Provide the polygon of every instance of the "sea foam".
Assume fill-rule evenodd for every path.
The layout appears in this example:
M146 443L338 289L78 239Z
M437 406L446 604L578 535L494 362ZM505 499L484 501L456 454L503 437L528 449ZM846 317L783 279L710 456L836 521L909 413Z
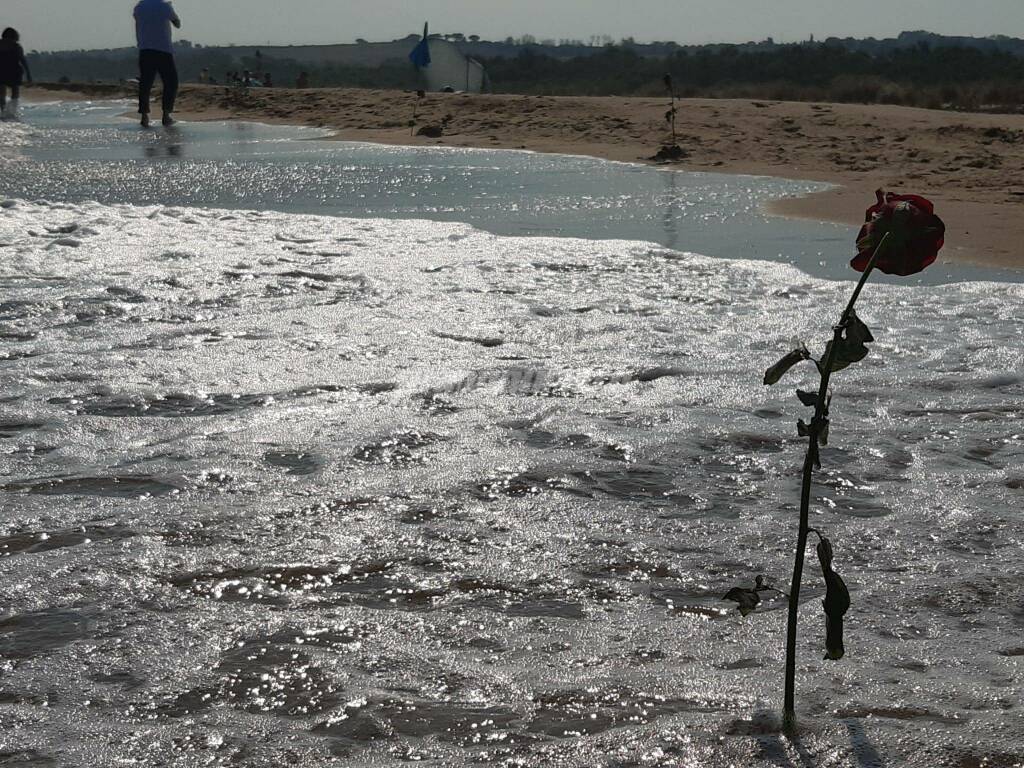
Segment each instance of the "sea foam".
M785 589L795 534L801 407L791 391L817 379L810 365L774 389L761 386L762 371L800 340L819 353L852 287L778 264L709 258L640 242L498 237L461 224L306 216L264 212L16 201L0 206L0 490L5 611L0 637L9 752L74 762L237 759L325 764L331 751L366 763L402 755L453 763L484 758L524 765L596 765L614 754L645 764L725 765L798 759L794 746L773 736L767 711L778 709L784 615L780 599L741 619L719 597L763 572ZM810 570L801 627L798 701L810 729L801 748L856 766L873 754L921 767L1016 754L1022 735L1019 680L1024 440L1020 285L965 283L923 288L868 285L859 312L878 338L865 362L834 376L833 429L813 495L814 525L828 532L853 596L843 663L822 663L822 589Z

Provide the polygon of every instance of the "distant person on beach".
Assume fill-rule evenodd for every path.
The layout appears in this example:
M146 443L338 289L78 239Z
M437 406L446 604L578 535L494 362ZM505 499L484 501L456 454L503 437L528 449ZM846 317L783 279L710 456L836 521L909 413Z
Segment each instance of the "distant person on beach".
M17 117L20 89L24 77L27 82L31 83L32 79L26 58L22 47L19 42L21 36L14 28L6 28L0 36L0 117L7 119L12 119ZM8 103L7 94L8 88L12 92Z
M150 127L150 94L158 73L163 85L162 107L163 113L162 122L166 127L175 123L172 116L178 89L179 81L173 53L171 25L180 29L181 21L168 0L140 0L134 8L140 72L139 93L139 111L142 127Z
M272 76L270 72L266 72L263 76L263 87L270 88L274 87L273 84Z
M310 87L309 76L306 71L301 72L296 81L296 89L307 89Z

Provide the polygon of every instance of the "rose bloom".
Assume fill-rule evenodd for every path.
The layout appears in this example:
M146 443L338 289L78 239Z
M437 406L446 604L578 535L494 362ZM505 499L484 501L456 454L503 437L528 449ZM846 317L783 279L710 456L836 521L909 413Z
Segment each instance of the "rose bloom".
M918 273L933 263L944 243L945 224L935 215L933 205L929 200L917 195L899 195L878 190L876 204L867 209L866 220L857 237L858 254L850 263L855 270L863 272L883 237L889 232L893 235L875 262L875 267L888 274L904 276Z

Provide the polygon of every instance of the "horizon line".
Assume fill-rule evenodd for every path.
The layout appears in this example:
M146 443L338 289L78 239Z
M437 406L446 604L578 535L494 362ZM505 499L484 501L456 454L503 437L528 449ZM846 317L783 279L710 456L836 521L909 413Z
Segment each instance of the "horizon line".
M497 39L486 39L482 37L477 41L470 41L467 34L464 41L471 44L487 43L523 46L532 45L543 47L576 47L599 48L627 43L639 46L672 45L682 48L712 46L773 44L782 46L806 43L822 43L830 39L866 41L878 41L897 40L904 34L927 34L939 37L978 40L1024 40L1024 38L998 33L983 35L958 35L938 33L923 29L903 30L889 37L867 36L863 37L830 35L819 38L812 34L800 39L775 39L772 35L759 40L728 41L723 40L683 43L671 40L637 40L631 37L615 39L608 35L589 35L588 40L601 39L600 44L588 44L587 40L572 38L540 38L529 33ZM366 40L358 37L348 41L275 43L269 41L261 43L205 43L182 37L175 41L175 45L186 43L194 47L209 48L298 48L396 44L412 37L422 37L418 32L410 32L407 36L385 40ZM129 50L137 47L133 44L104 47L78 48L31 49L29 54L47 54L80 52ZM507 43L510 38L520 41L528 37L533 38L533 42L521 42ZM431 33L430 37L443 37L457 33Z

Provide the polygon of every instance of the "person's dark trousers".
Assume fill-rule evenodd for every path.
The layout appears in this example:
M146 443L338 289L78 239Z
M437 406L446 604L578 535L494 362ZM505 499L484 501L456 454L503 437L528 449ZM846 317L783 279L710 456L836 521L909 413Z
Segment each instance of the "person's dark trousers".
M163 86L162 108L165 115L169 115L174 109L179 83L178 75L173 54L149 49L139 51L140 80L139 85L139 114L149 114L150 108L150 96L157 74L160 76Z

